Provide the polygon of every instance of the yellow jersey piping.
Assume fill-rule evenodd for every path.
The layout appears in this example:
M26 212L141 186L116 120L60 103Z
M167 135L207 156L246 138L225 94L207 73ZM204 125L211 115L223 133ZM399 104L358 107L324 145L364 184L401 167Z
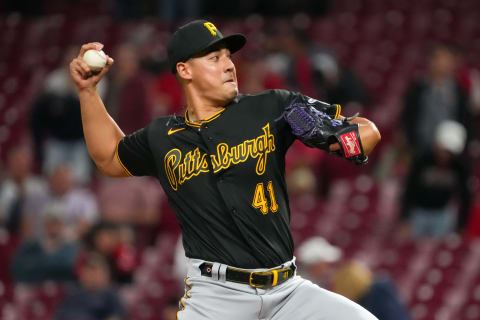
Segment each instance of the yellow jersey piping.
M176 315L177 320L180 312L185 310L186 307L183 301L184 298L188 299L188 298L192 297L189 295L189 291L192 289L192 285L187 282L190 278L188 277L186 277L184 283L185 281L186 290L184 296L183 295L180 299L180 306L183 308L177 312Z
M120 164L124 170L127 175L132 176L134 176L131 173L126 167L121 160L119 156L118 151L119 143L124 139L120 140L117 144L115 151L116 156Z
M222 109L210 117L204 120L200 123L191 122L188 118L188 113L189 112L185 111L185 123L190 126L195 127L199 127L204 123L210 122L214 120L220 116L223 111L225 111L225 108L222 108Z

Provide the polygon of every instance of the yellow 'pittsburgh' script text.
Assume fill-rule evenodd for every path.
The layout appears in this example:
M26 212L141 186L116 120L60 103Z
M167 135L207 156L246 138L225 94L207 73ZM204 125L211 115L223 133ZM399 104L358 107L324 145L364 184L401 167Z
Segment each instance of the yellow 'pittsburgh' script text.
M273 134L270 133L270 127L268 122L262 129L263 134L253 139L247 140L235 146L231 147L226 143L219 143L217 146L216 154L211 154L210 158L213 171L215 173L228 168L233 164L234 165L247 161L250 158L258 158L256 166L256 171L257 175L262 175L266 169L267 157L268 153L275 151L275 143ZM203 173L209 172L209 165L207 161L207 154L201 154L198 147L186 153L182 160L182 151L176 148L169 151L164 157L165 171L169 182L173 190L178 190L178 186L193 177Z

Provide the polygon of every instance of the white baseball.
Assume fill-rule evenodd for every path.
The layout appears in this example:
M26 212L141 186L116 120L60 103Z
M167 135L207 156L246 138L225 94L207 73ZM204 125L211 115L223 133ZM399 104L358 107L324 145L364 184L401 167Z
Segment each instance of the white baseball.
M105 53L101 50L100 51L92 49L90 49L85 52L83 56L83 59L94 73L97 73L101 71L105 66L107 62L107 58Z

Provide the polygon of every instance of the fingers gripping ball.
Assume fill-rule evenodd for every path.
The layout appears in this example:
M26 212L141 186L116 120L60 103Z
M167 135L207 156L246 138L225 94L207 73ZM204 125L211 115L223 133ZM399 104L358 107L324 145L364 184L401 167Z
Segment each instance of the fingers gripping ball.
M83 56L83 59L91 69L92 73L97 74L106 66L107 61L107 57L105 53L101 50L96 50L92 49L86 51Z

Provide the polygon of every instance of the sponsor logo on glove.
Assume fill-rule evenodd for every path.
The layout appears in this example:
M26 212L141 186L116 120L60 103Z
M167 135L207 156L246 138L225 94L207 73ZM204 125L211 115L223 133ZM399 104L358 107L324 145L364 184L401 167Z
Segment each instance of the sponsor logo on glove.
M358 139L354 131L351 131L340 135L340 139L342 143L345 154L347 158L362 154L359 144Z

